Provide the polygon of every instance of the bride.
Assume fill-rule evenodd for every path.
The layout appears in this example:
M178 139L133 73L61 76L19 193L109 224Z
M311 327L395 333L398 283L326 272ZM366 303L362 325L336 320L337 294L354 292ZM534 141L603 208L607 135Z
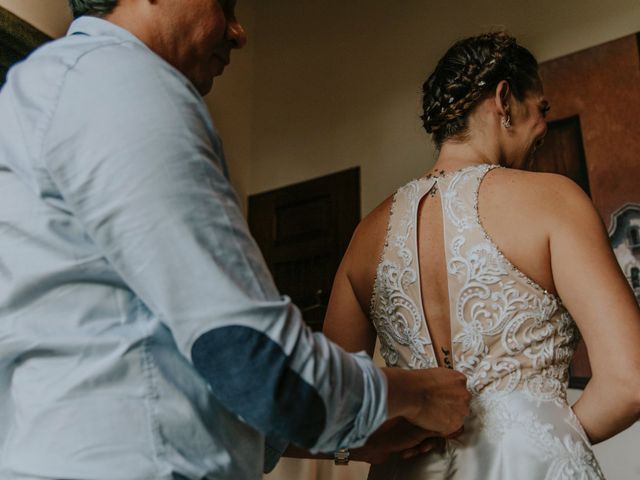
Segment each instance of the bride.
M640 417L640 311L633 295L614 258L603 225L588 197L570 180L560 175L522 171L546 133L545 115L548 109L534 56L505 33L490 33L462 40L450 47L424 85L424 125L440 152L432 171L402 187L359 224L336 277L325 324L325 334L348 350L373 352L377 336L386 365L404 368L451 367L465 374L472 397L472 413L459 437L446 439L441 450L407 459L397 455L370 469L369 480L468 479L598 479L604 477L590 446L626 428ZM568 369L579 331L586 343L594 374L580 399L570 408L566 396Z

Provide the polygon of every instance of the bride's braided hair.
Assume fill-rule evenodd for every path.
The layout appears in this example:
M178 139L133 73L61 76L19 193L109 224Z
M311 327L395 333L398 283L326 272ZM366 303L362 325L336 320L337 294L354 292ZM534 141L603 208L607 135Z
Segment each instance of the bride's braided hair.
M515 38L503 32L495 32L472 37L456 42L439 61L434 71L423 85L423 112L422 119L425 130L433 136L434 141L439 148L446 139L463 137L466 133L468 116L478 102L488 94L493 93L498 83L502 80L508 81L512 93L517 100L522 100L528 91L538 86L538 65L536 60L527 49L517 44Z

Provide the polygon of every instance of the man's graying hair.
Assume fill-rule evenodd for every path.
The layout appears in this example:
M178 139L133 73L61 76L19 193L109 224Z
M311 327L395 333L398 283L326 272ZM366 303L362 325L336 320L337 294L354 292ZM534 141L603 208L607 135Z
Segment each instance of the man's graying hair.
M69 0L69 4L75 19L83 15L89 15L100 16L108 13L116 7L118 0Z

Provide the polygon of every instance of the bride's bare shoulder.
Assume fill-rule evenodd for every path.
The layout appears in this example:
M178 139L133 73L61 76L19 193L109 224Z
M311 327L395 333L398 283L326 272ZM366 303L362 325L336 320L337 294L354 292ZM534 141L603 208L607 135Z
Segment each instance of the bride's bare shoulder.
M372 287L380 257L383 250L393 196L385 200L361 220L354 232L350 243L341 263L339 272L347 277L363 311L366 311L371 295Z
M485 188L483 194L490 199L508 201L510 206L518 206L533 214L537 213L554 216L570 211L575 214L577 210L581 210L592 207L590 200L583 190L572 180L564 175L542 172L533 172L508 168L500 168L490 172L483 181Z
M361 258L365 258L373 254L379 253L384 243L391 208L393 201L393 195L387 198L376 207L360 221L354 232L349 249L349 254Z
M484 182L500 182L509 185L523 187L527 187L542 188L546 186L561 186L569 184L576 184L570 179L562 174L543 172L535 172L513 168L495 168L488 173Z
M393 202L393 194L384 200L362 219L358 228L363 230L363 233L372 233L371 230L375 231L381 228L382 225L385 229L388 222L391 209Z

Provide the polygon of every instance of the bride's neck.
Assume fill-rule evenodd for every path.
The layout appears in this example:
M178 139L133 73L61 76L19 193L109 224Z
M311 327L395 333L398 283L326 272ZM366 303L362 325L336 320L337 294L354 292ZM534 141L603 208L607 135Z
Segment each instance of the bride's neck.
M483 142L470 141L460 142L448 141L443 144L439 152L438 157L432 169L437 170L452 171L461 169L472 165L489 164L499 165L501 155L498 149Z

